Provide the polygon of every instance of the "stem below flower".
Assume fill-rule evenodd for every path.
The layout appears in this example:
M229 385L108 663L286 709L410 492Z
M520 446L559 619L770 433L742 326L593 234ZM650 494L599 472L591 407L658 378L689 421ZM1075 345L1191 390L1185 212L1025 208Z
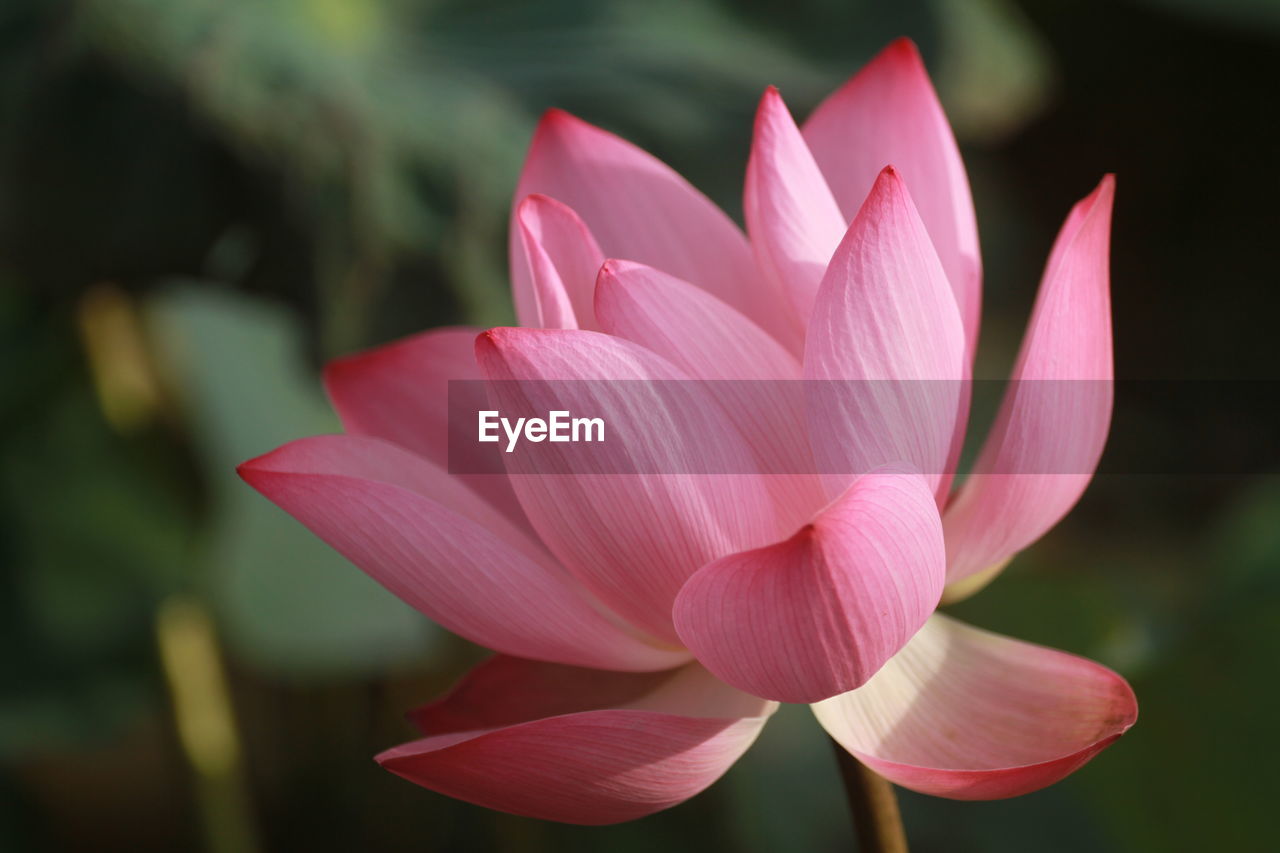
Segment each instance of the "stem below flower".
M908 853L906 836L892 784L859 762L832 738L832 743L837 759L861 853Z

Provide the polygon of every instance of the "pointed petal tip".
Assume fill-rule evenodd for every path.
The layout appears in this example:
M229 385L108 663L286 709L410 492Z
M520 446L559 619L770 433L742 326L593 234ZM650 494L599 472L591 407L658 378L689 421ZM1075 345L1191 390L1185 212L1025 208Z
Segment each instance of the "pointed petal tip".
M928 81L928 72L920 50L913 39L903 36L892 41L878 53L858 72L847 82L846 87L865 74L872 76L881 74L896 75L917 75Z
M597 279L597 285L606 284L613 286L621 284L621 280L629 274L639 271L653 269L639 262L614 258L607 258L601 266Z
M526 226L526 217L532 213L534 209L547 201L551 201L550 197L537 193L532 193L521 197L516 206L516 215L522 226Z
M901 174L894 164L886 164L879 172L864 202L864 206L871 203L875 198L888 197L899 203L911 197Z
M593 131L603 133L600 129L583 119L557 107L551 107L544 111L537 123L533 132L529 148L530 154L543 149L554 150L568 143L570 139L583 133Z
M780 144L779 135L784 139L789 125L792 133L799 134L798 129L795 124L795 120L776 86L769 85L764 91L759 102L754 119L753 134L756 142L753 146L748 167L748 181L754 180L751 171L760 166L760 155L757 149L763 141L768 140L771 147Z
M1100 201L1108 202L1114 197L1115 185L1115 174L1109 172L1104 174L1090 192L1079 200L1073 208L1077 209L1092 210Z
M560 212L566 212L574 218L578 219L577 215L568 205L549 195L535 192L527 194L521 198L516 208L517 217L522 220L526 217L540 210L550 209Z
M236 474L244 481L249 484L253 485L252 477L258 470L255 464L262 457L255 457L255 458L239 463L235 469Z
M556 107L552 107L544 111L535 128L532 147L537 147L540 142L548 139L586 132L590 133L607 134L607 132L588 121L563 109Z
M593 294L593 308L599 321L603 323L610 322L612 317L610 296L621 291L623 287L621 280L625 262L610 258L602 264L596 278Z
M503 342L505 327L494 327L481 332L475 337L474 351L478 362L485 358L499 353Z
M627 263L613 258L607 258L601 266L597 279L597 283L606 281L611 282L615 282L622 269L622 264Z
M302 445L323 437L317 436L307 438L296 439L265 453L260 454L238 464L235 469L238 476L247 483L255 488L263 476L281 472L285 470L278 463L280 457L287 454L291 448L297 445Z
M538 125L539 129L573 124L582 122L582 120L562 108L556 107L550 107L543 112L539 120Z
M859 84L882 75L909 74L913 73L920 74L927 80L928 74L922 55L915 41L909 37L904 36L893 40L872 57L864 66L850 76L836 91L835 95L853 91Z
M1114 198L1116 178L1114 173L1109 172L1104 174L1098 185L1089 196L1095 203L1101 201L1109 202Z
M1114 201L1115 187L1115 173L1105 173L1096 186L1085 196L1075 203L1068 218L1069 223L1076 217L1086 217L1096 211L1110 208Z
M477 335L475 346L477 359L486 356L504 357L522 342L537 337L554 334L565 330L559 329L549 329L518 326L499 326L490 328Z
M897 166L890 163L882 167L855 218L861 218L867 211L875 211L879 205L886 205L900 213L910 210L908 214L913 221L920 218L919 208L911 191ZM854 231L853 223L845 236Z
M778 109L779 108L786 109L784 101L778 88L773 85L768 85L765 89L762 95L758 106L757 115L757 123L769 111Z
M885 75L909 73L918 73L928 80L928 73L923 58L915 41L909 37L903 36L891 41L855 72L833 93L834 97L852 93L860 85L871 79L875 79Z
M753 134L755 141L752 147L749 169L751 172L751 163L758 163L762 154L758 150L762 145L772 151L774 156L778 155L778 147L781 146L783 151L787 150L789 137L794 136L798 138L800 134L799 128L793 115L779 89L771 85L765 89L758 104L753 123ZM749 173L748 180L753 179Z
M495 326L483 331L477 336L478 340L486 340L495 344L507 343L513 336L528 333L535 333L548 330L533 329L516 326Z
M913 39L907 36L902 36L895 39L884 48L881 55L894 55L903 58L913 59L918 61L922 59L918 46Z
M397 746L388 748L374 755L372 760L380 766L385 768L396 759L398 753L403 754L403 751ZM412 719L412 712L408 712L404 715L407 721Z

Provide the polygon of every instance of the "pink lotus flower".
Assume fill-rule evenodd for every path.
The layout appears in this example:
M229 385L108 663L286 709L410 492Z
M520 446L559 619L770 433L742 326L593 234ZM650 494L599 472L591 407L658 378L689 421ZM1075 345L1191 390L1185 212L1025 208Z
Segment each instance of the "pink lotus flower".
M495 809L566 822L600 824L636 818L680 802L709 786L748 748L780 701L810 703L821 725L857 759L904 788L956 799L1004 798L1038 789L1074 771L1127 730L1136 718L1136 699L1121 676L1089 660L984 631L935 612L940 600L969 594L1054 525L1079 498L1101 453L1112 411L1109 391L1066 405L1054 395L1008 394L973 475L953 494L950 474L968 410L963 392L892 435L871 431L865 410L798 411L786 400L754 407L754 425L723 433L725 453L821 457L838 471L906 459L860 477L655 474L585 477L448 475L446 384L450 379L944 380L942 388L964 389L977 337L982 272L968 182L952 135L914 46L900 40L796 126L776 90L764 94L744 191L748 235L666 165L616 137L557 110L542 118L517 190L511 230L512 277L520 328L436 330L331 364L325 382L348 433L299 440L241 466L241 476L401 598L457 634L497 651L443 698L410 715L424 736L379 755L382 766L427 788ZM1111 380L1108 253L1113 184L1109 176L1071 211L1052 251L1013 377L1022 380ZM1062 472L1010 473L1069 448L1078 461ZM622 442L614 452L665 460L682 449Z

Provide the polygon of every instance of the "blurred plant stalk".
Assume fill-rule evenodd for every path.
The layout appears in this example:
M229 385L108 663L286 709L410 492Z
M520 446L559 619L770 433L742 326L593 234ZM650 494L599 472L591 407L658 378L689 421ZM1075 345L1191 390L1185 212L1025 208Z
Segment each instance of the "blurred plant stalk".
M116 285L103 282L89 288L80 299L77 308L77 323L99 404L104 417L114 430L121 434L130 434L148 425L160 407L161 392L149 358L136 307L128 295Z
M208 853L255 853L260 849L251 815L250 798L243 770L242 751L214 626L206 607L193 596L178 593L167 598L158 608L155 625L156 640L183 754L194 778L197 810L201 815ZM132 434L152 423L162 406L163 397L137 307L128 294L116 285L103 282L90 287L77 306L77 319L81 340L103 416L117 433Z
M202 819L207 850L211 853L255 853L262 848L256 837L242 759L242 751L213 623L205 607L193 597L178 594L164 601L156 616L156 633L160 656L183 752L194 777L197 805Z

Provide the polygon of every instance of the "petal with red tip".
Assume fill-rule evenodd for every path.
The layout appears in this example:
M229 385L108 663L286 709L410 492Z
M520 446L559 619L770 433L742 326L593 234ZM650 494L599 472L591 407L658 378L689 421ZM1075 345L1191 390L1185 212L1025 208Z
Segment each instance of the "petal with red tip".
M616 136L561 111L552 109L544 116L535 133L516 193L517 200L538 192L567 204L584 220L607 257L624 258L648 264L701 287L746 314L785 344L795 344L797 332L784 309L782 294L769 287L757 271L747 239L727 215L661 161ZM511 241L512 275L519 291L528 266L514 227Z
M676 601L675 620L681 638L703 665L724 681L756 695L787 702L815 702L861 686L912 637L937 606L944 582L945 556L941 523L931 490L917 473L885 472L862 476L848 491L789 540L757 550L729 555L703 568L689 580Z
M959 447L968 401L967 365L962 324L942 268L901 176L891 166L882 172L835 253L820 286L806 343L804 375L809 382L811 439L819 470L843 476L833 478L837 494L853 475L903 461L924 473L938 497L943 496Z
M524 327L596 329L592 304L596 274L605 259L591 232L572 209L549 197L535 194L524 198L516 208L515 220L528 266L528 275L514 279L517 318ZM522 290L528 285L530 293Z
M972 473L945 512L949 560L948 581L959 581L1000 565L1048 531L1074 506L1088 484L1100 458L1109 429L1113 398L1113 369L1109 290L1109 240L1114 181L1108 175L1093 193L1075 206L1055 243L1006 396Z
M489 648L526 657L623 670L667 669L688 658L684 652L649 643L597 604L534 541L447 474L421 458L379 440L349 436L322 436L296 441L241 465L238 470L246 481L404 601L455 633Z
M348 434L383 438L418 454L442 468L450 468L449 415L450 380L467 380L452 385L452 393L460 395L457 405L464 405L467 397L478 405L487 399L479 382L483 377L475 360L474 341L480 330L468 327L443 327L328 362L324 372L325 388ZM525 524L520 508L504 473L457 475L460 480L518 524ZM482 470L478 456L474 466L465 457L469 447L457 442L455 464L458 470Z
M749 747L776 706L719 683L696 664L666 673L618 674L497 657L478 666L446 697L412 715L428 737L383 752L377 760L388 770L429 789L493 809L567 823L602 825L638 818L682 802L712 784Z
M493 329L477 340L477 356L491 383L497 409L513 417L526 412L563 411L602 419L609 431L602 443L533 444L505 458L515 491L538 535L586 587L634 624L674 642L670 607L683 582L700 566L724 554L759 544L775 535L776 517L746 442L709 394L666 360L631 342L599 333L568 330Z
M909 40L899 38L818 107L803 125L803 135L847 218L859 208L882 168L890 163L899 169L912 193L959 305L971 359L977 339L981 296L981 264L975 216L967 176L951 130L915 45Z
M808 325L816 293L829 260L845 231L847 223L806 143L777 90L771 87L763 96L756 117L752 151L748 165L744 194L744 209L748 232L761 268L779 290L787 295L802 329Z
M962 800L999 799L1036 791L1074 772L1131 727L1137 716L1137 702L1129 685L1113 671L1084 658L977 629L939 614L931 618L911 642L862 687L812 706L824 729L853 755L893 783L922 793Z

